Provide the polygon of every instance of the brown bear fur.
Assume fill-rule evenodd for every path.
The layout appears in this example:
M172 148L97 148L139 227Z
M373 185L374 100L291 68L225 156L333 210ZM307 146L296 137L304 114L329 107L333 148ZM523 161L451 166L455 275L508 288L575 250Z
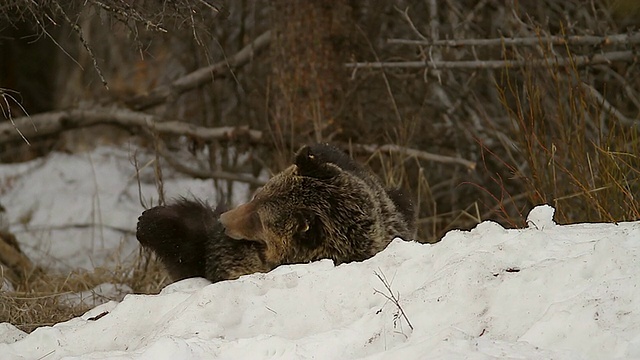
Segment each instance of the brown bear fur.
M137 236L141 244L152 249L166 266L174 280L195 276L202 276L214 281L233 279L245 274L268 271L282 264L303 263L326 258L332 259L336 264L367 259L382 250L396 236L407 238L411 236L413 215L413 207L402 191L385 189L378 178L369 170L357 163L341 151L329 145L304 146L296 155L294 164L269 180L250 202L224 213L220 207L215 210L200 202L183 200L173 205L153 208L144 212L139 220Z
M318 144L310 147L304 147L297 153L294 164L275 176L258 192L251 201L221 215L220 220L231 238L255 241L266 246L265 258L269 264L298 263L327 258L333 259L336 264L367 259L382 250L396 236L407 238L410 234L408 211L399 208L374 174L358 164L341 151L331 146Z

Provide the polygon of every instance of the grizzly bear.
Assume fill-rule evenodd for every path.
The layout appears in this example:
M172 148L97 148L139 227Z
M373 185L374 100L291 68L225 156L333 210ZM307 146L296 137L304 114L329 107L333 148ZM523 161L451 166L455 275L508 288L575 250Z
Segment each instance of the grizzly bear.
M220 206L214 210L205 203L183 199L172 205L155 207L142 213L138 223L137 237L141 244L153 250L164 264L174 280L197 276L205 277L213 282L236 278L242 275L258 272L267 272L282 264L305 263L321 259L332 259L336 265L347 262L364 260L383 250L394 237L409 238L412 233L414 211L410 200L400 190L386 190L372 171L357 163L341 150L325 143L304 147L296 153L294 164L272 178L256 193L251 201L227 212Z

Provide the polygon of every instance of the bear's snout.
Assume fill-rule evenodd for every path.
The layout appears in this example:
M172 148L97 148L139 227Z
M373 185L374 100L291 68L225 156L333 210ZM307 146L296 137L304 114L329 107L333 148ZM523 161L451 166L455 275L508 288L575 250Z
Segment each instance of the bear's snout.
M260 221L258 216L254 210L255 206L250 202L237 207L220 215L219 221L224 226L226 235L234 239L240 240L244 239L258 241L259 240Z

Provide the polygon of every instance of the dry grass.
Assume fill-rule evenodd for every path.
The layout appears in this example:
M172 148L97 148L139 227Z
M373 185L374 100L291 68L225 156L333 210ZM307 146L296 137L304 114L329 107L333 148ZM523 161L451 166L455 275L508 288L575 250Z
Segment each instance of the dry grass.
M512 124L511 133L516 144L514 155L503 162L526 191L528 201L534 204L547 203L556 207L556 220L562 223L583 222L609 222L640 219L640 202L636 195L640 193L640 160L639 125L637 121L627 119L590 85L589 74L572 66L564 67L555 66L550 55L548 68L525 69L515 78L506 70L500 86L501 99L508 110Z
M24 331L30 332L41 326L49 326L81 315L92 307L108 301L117 299L98 297L93 304L74 304L64 300L66 295L88 291L103 283L127 285L136 293L153 294L157 293L170 282L165 271L157 261L145 253L141 253L133 263L128 265L119 265L112 269L98 268L93 271L74 271L68 274L55 274L38 271L25 277L15 290L0 292L0 323L9 322Z
M412 199L416 214L416 232L414 236L414 240L425 243L437 243L447 231L459 227L462 223L466 226L471 226L480 222L480 218L476 202L471 202L465 209L452 211L440 211L438 207L437 195L452 189L456 186L456 181L445 181L435 184L431 184L428 169L424 167L420 160L408 155L375 150L365 161L383 180L386 185L391 188L401 188Z

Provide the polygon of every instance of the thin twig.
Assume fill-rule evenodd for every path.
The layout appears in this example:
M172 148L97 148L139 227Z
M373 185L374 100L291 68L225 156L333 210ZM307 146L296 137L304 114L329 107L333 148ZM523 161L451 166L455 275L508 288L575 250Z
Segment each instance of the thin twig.
M615 51L591 55L577 55L570 58L566 57L558 57L554 59L508 60L484 60L462 61L411 61L389 62L365 62L349 63L345 64L347 68L368 69L393 68L428 68L426 67L445 69L492 69L534 67L546 67L550 65L561 66L565 66L570 65L578 67L601 64L607 64L616 61L620 61L629 62L638 60L638 55L633 51Z
M156 189L158 196L159 205L164 205L166 204L165 200L164 181L161 164L160 163L160 152L165 147L164 143L160 138L158 131L156 129L156 123L152 123L149 127L147 134L149 134L151 138L154 150L154 159L153 166L155 177L155 181Z
M437 5L436 0L429 0L429 14L430 20L429 20L431 40L436 41L440 38L439 37L438 5ZM442 55L440 49L436 48L434 53L434 47L429 47L428 56L430 63L434 65L435 61L442 61ZM432 72L432 73L438 80L438 84L442 86L442 76L441 71L434 66ZM439 86L434 84L431 88Z
M640 100L638 96L637 92L629 83L627 79L622 75L615 71L611 68L607 66L597 66L597 68L616 78L625 91L625 93L631 102L635 105L638 110L640 110Z
M383 152L398 153L428 161L433 161L443 163L451 163L463 165L470 170L474 170L476 167L476 163L469 160L457 157L453 157L431 153L415 149L403 147L398 145L388 144L379 146L375 145L349 144L353 150L362 152L373 153L377 151Z
M26 110L18 100L10 94L8 92L11 90L0 88L0 96L4 102L6 106L6 110L0 103L0 108L4 117L9 120L16 131L27 145L31 145L28 140L16 125L11 110L11 105L8 100L12 100L24 113L24 114L28 116L28 114ZM34 130L38 131L37 130L34 125Z
M133 154L131 158L132 165L134 166L135 170L135 177L137 184L138 195L138 199L142 208L147 209L149 208L145 202L142 192L142 189L140 177L140 171L141 169L138 163L137 154L137 149ZM152 160L147 164L149 164L156 160ZM145 165L143 168L146 167Z
M393 291L390 285L382 271L378 272L374 271L374 273L378 279L382 282L389 294L388 295L374 288L376 294L377 293L381 295L391 302L396 306L412 331L414 329L406 314L401 306L399 302L399 296L394 295Z
M81 69L84 70L83 66L70 54L68 52L61 44L59 44L55 37L52 36L47 30L44 24L40 21L38 16L34 10L31 7L27 7L29 11L32 15L34 20L38 25L43 34L53 42L65 55ZM55 24L48 15L47 17L50 21Z
M613 115L623 125L630 127L636 127L640 128L640 120L628 118L604 98L604 96L598 92L595 88L584 82L579 83L583 89L592 97L599 103L600 103L605 111Z
M131 18L144 24L146 28L165 33L168 33L167 29L160 25L156 24L145 18L137 11L133 8L127 5L127 11L120 8L113 7L103 2L99 1L92 0L91 2L109 12L122 17L122 22L126 24L127 23L127 19Z
M401 10L396 7L396 9L403 17L413 31L417 36L425 41L427 41L428 38L423 35L417 28L408 13L409 9L408 7L403 10Z
M540 37L504 38L480 39L426 40L396 39L388 39L386 43L393 44L411 45L422 46L445 46L449 47L472 46L510 46L514 45L519 46L558 45L595 45L606 46L620 44L640 44L640 32L626 34L620 34L605 36L570 36L564 37L560 36Z
M62 8L57 2L53 2L59 12L61 13L65 20L72 28L77 34L83 46L88 53L93 62L93 66L97 73L104 87L108 90L109 88L106 80L100 68L97 63L97 59L90 46L83 34L83 32L79 25L71 20L67 15Z

